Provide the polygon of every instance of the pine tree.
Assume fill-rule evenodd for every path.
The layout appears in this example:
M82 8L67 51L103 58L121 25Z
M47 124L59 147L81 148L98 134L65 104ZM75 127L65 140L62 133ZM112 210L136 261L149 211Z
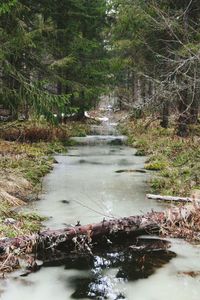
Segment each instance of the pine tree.
M106 8L106 1L100 0L94 2L77 0L75 1L46 1L14 0L1 5L0 38L2 46L0 54L1 66L0 92L1 102L6 106L12 109L15 118L19 111L24 112L27 118L29 113L43 114L49 119L54 119L53 115L55 112L60 113L64 113L74 108L79 109L80 115L96 101L105 83L108 72L106 66L104 40L102 32L105 26Z

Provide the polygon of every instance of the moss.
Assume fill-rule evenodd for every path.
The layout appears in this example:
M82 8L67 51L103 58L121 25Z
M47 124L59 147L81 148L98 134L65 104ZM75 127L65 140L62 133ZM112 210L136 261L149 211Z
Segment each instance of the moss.
M139 150L144 150L144 152L147 147L148 142L144 139L137 139L139 140L135 141L134 145L135 147L141 149Z
M60 153L66 152L66 148L61 142L49 143L36 143L29 145L24 143L22 144L14 142L10 143L2 141L0 143L1 151L5 153L3 157L0 162L0 168L7 171L20 173L34 185L38 183L42 177L48 173L52 168L54 162L54 158L52 156L53 153Z
M145 164L145 169L150 170L158 171L163 170L167 168L168 164L166 161L154 160L156 161L150 162Z
M54 162L52 155L56 153L63 153L67 152L66 144L68 144L69 138L65 142L56 140L51 142L43 142L43 141L35 143L6 142L2 140L0 142L0 148L1 146L0 154L2 154L2 158L0 161L0 169L5 170L8 172L15 172L20 173L34 185L38 184L40 181L40 179L52 169L52 165ZM71 133L73 130L71 128Z

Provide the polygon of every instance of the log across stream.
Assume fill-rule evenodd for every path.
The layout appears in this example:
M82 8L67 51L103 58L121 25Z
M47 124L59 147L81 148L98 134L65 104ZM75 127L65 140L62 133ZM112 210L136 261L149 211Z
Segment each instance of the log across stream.
M79 255L86 254L93 256L93 249L98 248L100 252L101 248L105 249L108 245L111 249L116 244L120 245L131 240L133 238L145 234L149 234L158 233L161 225L164 222L165 214L161 212L153 212L142 216L135 216L117 219L108 220L104 220L100 223L84 225L84 226L79 225L72 227L67 227L62 229L52 230L46 230L30 236L3 239L0 243L0 252L2 255L6 253L13 252L34 254L39 257L46 256L51 260L59 258L59 252L66 256L72 253Z
M199 214L200 207L186 206L187 207L172 208L167 211L161 212L152 212L144 215L132 216L123 218L107 220L105 219L99 223L84 225L77 224L76 226L52 230L48 229L31 236L23 236L15 238L8 238L0 241L0 249L1 257L5 254L5 262L1 267L1 272L8 262L8 258L12 259L15 254L19 257L23 257L29 261L28 268L31 272L39 269L36 260L38 258L47 263L64 260L72 255L75 257L84 256L94 257L96 253L101 253L107 250L111 250L119 248L124 250L128 247L136 252L145 251L149 251L166 250L169 245L165 240L159 240L157 244L154 242L150 247L145 245L145 241L137 238L142 235L157 235L165 233L166 235L177 236L184 238L193 237L198 239L199 231L199 227L197 223L195 232L194 223ZM16 264L19 262L16 257Z

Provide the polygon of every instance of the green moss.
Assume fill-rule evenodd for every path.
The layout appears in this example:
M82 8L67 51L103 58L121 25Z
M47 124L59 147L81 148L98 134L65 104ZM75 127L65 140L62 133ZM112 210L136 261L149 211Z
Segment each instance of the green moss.
M45 144L45 143L43 144L46 154L64 153L68 152L67 151L66 147L66 143L65 141L61 142L57 141L55 142L49 143Z
M168 167L168 163L165 161L156 160L152 162L150 162L145 164L145 169L149 170L158 171L163 170Z

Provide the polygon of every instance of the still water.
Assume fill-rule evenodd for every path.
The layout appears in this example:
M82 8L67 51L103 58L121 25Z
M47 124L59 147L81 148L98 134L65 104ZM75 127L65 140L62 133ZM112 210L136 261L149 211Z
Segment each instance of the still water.
M70 149L67 156L56 156L55 159L59 162L55 166L54 171L46 177L44 183L46 194L42 195L42 200L36 203L36 209L44 215L53 217L47 222L47 226L51 227L61 227L65 224L74 224L78 221L84 224L101 221L104 217L108 218L133 215L147 211L156 205L154 201L145 200L145 194L147 190L147 183L148 174L137 172L143 169L145 158L134 156L135 150L125 146L112 146L106 145L96 146L87 145L85 146L80 146ZM116 173L122 170L135 170L136 172L128 172Z
M115 251L96 256L92 259L83 258L66 260L63 264L58 266L44 267L38 272L25 277L20 277L20 272L13 274L11 278L1 281L1 300L20 300L24 299L33 300L104 299L165 300L199 300L200 290L200 276L189 276L186 272L195 271L200 272L200 248L192 246L182 241L173 240L169 251L159 251L152 253L134 253L130 251L123 253ZM78 220L83 224L100 221L109 218L127 216L144 213L152 209L159 210L163 208L157 203L144 198L148 188L147 183L150 174L141 172L146 158L135 156L135 150L123 145L117 146L112 145L92 143L90 136L83 146L71 147L67 155L59 155L55 157L58 163L54 165L54 170L44 178L44 192L41 196L41 200L34 204L33 209L46 216L51 216L45 225L51 228L59 228L70 224L75 225Z

